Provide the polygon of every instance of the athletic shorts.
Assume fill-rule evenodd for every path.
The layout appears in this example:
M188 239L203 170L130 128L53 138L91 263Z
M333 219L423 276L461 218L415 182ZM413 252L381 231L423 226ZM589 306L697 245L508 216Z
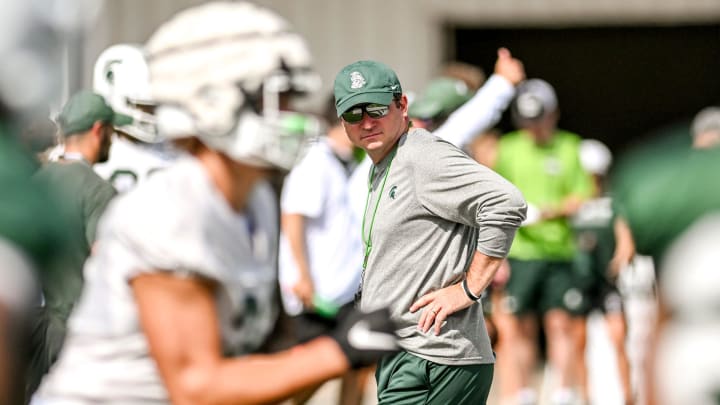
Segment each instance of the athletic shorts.
M454 366L438 364L421 358L404 351L384 358L378 363L376 371L378 405L413 405L418 404L441 405L482 405L486 403L492 382L494 368L494 364L485 364Z
M624 312L624 307L621 295L616 287L603 280L599 280L597 284L593 286L589 289L584 291L583 296L583 301L578 312L574 312L584 316L595 310L599 310L605 314L620 314Z
M505 288L505 295L502 299L501 304L504 310L517 315L533 313L543 314L552 309L561 309L573 314L578 314L582 307L584 298L582 290L575 287L572 262L532 260L521 260L509 259L510 269L510 277Z

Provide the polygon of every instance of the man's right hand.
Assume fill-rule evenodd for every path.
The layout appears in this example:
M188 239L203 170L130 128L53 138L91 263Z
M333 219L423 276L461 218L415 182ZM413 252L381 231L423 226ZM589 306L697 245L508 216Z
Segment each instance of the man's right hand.
M502 76L515 86L527 77L526 76L523 64L520 60L513 58L510 52L507 48L500 48L498 51L498 57L495 66L495 74Z

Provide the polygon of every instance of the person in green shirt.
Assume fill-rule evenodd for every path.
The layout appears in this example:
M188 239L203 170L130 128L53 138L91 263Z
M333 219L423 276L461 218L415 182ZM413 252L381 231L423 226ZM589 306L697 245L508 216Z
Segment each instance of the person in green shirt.
M496 317L499 335L498 358L502 397L515 397L520 404L535 403L537 395L530 385L531 374L537 359L538 318L542 321L547 338L549 360L557 374L559 388L553 395L553 404L564 404L572 401L571 380L571 359L574 348L571 332L571 314L583 299L573 288L572 260L575 252L574 236L568 220L592 193L591 177L582 169L579 157L580 136L557 128L559 113L557 97L551 85L541 79L531 79L520 84L511 110L518 130L500 137L494 169L520 189L528 203L527 219L519 230L508 256L511 273L498 307Z
M93 247L98 221L110 201L117 193L111 184L97 175L92 168L93 164L107 160L113 127L128 121L130 117L115 113L100 95L87 91L81 91L72 96L65 105L58 119L65 146L64 153L58 161L48 163L36 172L32 179L40 185L49 189L57 198L60 211L69 224L66 230L67 245L63 264L55 271L44 272L39 275L45 304L35 327L32 364L30 368L29 391L33 391L49 368L56 360L64 339L67 320L73 307L79 298L83 283L83 266Z

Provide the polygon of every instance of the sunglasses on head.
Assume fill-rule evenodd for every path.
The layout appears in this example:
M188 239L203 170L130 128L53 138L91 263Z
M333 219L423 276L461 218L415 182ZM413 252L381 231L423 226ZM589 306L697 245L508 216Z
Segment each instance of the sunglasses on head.
M387 105L373 103L370 104L358 105L352 107L340 115L345 122L352 124L359 123L362 119L364 112L370 117L374 119L382 118L388 114L390 107Z

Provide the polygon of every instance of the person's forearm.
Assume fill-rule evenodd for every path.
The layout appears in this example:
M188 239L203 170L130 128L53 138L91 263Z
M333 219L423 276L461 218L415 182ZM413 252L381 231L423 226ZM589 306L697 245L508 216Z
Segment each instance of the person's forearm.
M556 207L548 207L543 209L541 214L543 219L547 220L561 218L567 218L571 217L577 213L585 199L576 195L569 195Z
M467 281L467 285L471 293L479 297L482 293L492 281L503 260L503 258L492 257L476 251L466 275Z
M282 229L289 244L292 255L294 259L299 273L299 277L305 278L311 281L311 278L307 256L307 252L305 240L304 227L304 217L299 214L282 214Z
M612 258L607 269L611 277L615 278L619 276L622 269L624 269L633 259L636 253L635 243L629 226L622 216L617 216L613 222L613 232L615 239L615 247Z
M289 397L303 388L342 375L350 366L336 342L328 337L321 337L302 345L271 355L251 355L237 359L221 361L218 366L206 371L208 375L208 384L204 387L202 396L194 396L194 398L201 398L203 402L193 402L193 405L256 404L280 401Z

